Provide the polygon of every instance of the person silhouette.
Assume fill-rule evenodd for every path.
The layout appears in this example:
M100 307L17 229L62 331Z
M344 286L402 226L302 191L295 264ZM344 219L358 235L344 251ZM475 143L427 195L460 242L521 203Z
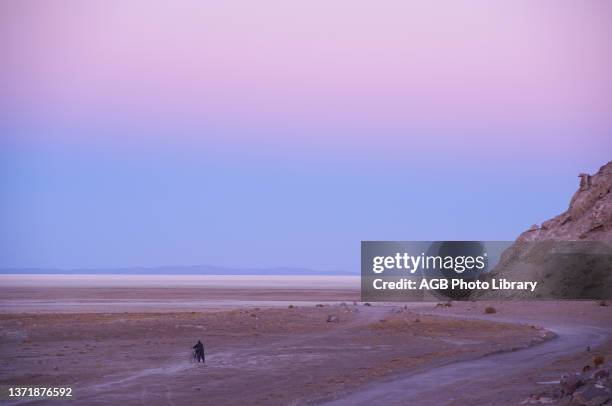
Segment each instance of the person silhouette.
M202 342L199 339L198 342L193 347L193 348L195 352L195 357L198 363L201 362L205 362L204 346Z

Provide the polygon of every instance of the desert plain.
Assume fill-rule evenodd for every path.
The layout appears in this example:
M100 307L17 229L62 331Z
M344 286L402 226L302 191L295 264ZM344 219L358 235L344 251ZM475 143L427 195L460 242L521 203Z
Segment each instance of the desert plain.
M582 369L597 353L609 358L612 354L612 308L593 301L361 303L358 277L146 276L0 275L0 387L14 386L72 387L72 404L180 405L185 404L227 405L388 404L519 404L557 380L564 371ZM195 363L191 348L200 339L205 345L206 363ZM37 399L8 400L3 392L3 402L10 404L65 403L61 400Z

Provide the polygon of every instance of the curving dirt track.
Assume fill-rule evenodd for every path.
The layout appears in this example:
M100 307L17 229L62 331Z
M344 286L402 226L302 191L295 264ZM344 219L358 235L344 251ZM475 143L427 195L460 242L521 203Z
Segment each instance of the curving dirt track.
M132 405L205 404L218 405L387 404L457 405L474 404L517 404L542 386L536 383L558 379L562 372L579 370L599 350L609 359L612 354L612 308L589 302L456 302L450 307L436 307L434 303L353 305L357 291L348 289L338 296L354 299L340 306L333 289L262 289L105 287L94 286L50 289L20 286L0 290L0 385L72 386L76 395L71 404L102 405L118 403ZM206 365L192 363L189 348L201 337L206 344ZM555 332L558 337L549 341L539 325ZM484 314L484 307L494 305L496 314ZM329 314L340 317L338 322L327 322ZM585 354L587 345L594 350Z
M370 382L391 378L407 371L424 370L446 363L509 349L516 345L527 346L540 338L542 331L531 327L479 321L466 321L432 315L418 314L413 310L392 306L335 305L331 306L301 306L297 308L239 309L231 311L170 313L148 313L4 315L0 319L4 332L11 332L0 343L0 351L6 356L7 364L0 368L0 382L7 384L69 385L75 388L73 404L102 405L118 403L127 404L232 404L292 405L320 403L344 393L358 390ZM203 335L207 350L206 365L190 362L189 347L197 335ZM337 323L325 322L328 314L337 314L341 320Z
M554 333L557 337L542 344L515 351L489 355L476 359L457 362L401 377L385 382L378 382L344 397L325 403L330 406L383 404L388 405L419 404L423 405L482 404L518 404L535 386L526 384L526 378L533 380L532 375L537 376L543 368L567 356L584 354L587 347L596 348L612 338L612 325L588 318L583 310L577 315L565 314L562 308L555 312L551 304L539 303L532 306L548 307L547 311L539 312L529 312L520 316L508 316L494 317L498 321L520 324L526 323L537 324ZM491 319L491 316L479 315L465 315L465 305L462 310L447 312L446 316L467 319ZM525 303L509 303L504 306L509 309L520 306L525 307ZM584 308L586 303L576 305Z

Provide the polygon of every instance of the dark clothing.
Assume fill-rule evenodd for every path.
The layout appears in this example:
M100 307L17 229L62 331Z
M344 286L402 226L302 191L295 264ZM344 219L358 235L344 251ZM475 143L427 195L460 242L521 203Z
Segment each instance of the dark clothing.
M198 363L199 362L204 362L205 360L204 349L204 345L200 342L202 341L197 341L199 342L195 345L193 347L195 353L195 357Z
M204 346L199 340L197 344L193 346L193 349L197 351L195 352L204 352Z

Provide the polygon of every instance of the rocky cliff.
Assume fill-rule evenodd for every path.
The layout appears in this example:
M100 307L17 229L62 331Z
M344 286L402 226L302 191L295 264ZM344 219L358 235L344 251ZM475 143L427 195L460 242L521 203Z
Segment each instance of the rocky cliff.
M572 198L567 211L545 222L540 226L534 225L527 231L521 234L515 243L503 253L498 264L490 274L484 275L484 279L505 278L515 281L538 281L537 291L532 293L511 291L488 292L482 296L491 299L495 298L600 299L612 299L612 162L608 162L594 175L580 174L580 186Z
M604 165L595 175L580 174L580 186L573 196L567 211L545 222L540 226L534 225L527 231L520 235L517 241L536 241L551 240L572 241L576 240L599 241L612 241L612 161Z

